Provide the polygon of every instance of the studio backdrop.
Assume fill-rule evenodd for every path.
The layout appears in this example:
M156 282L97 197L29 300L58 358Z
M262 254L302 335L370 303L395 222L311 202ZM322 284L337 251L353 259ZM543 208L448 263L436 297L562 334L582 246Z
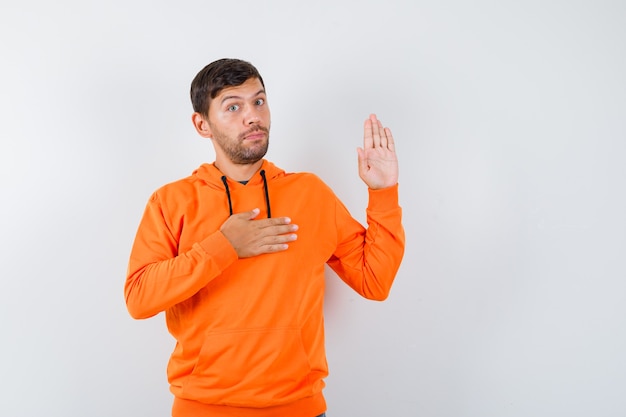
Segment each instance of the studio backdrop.
M626 3L615 1L430 1L426 0L350 1L112 1L35 0L0 4L0 326L0 415L13 417L66 416L115 417L168 416L172 403L164 370L175 343L167 332L162 314L147 320L132 320L125 308L123 288L131 245L147 199L160 186L188 175L202 163L214 161L213 147L192 129L189 86L194 75L209 62L226 56L250 60L264 77L273 118L268 158L287 171L310 171L323 178L360 222L364 222L368 191L358 176L356 148L362 144L362 122L373 112L393 131L400 164L400 198L407 238L406 254L389 298L383 302L365 301L328 270L325 305L327 346L330 371L325 392L329 417L419 416L434 417L625 416L626 410L626 90Z

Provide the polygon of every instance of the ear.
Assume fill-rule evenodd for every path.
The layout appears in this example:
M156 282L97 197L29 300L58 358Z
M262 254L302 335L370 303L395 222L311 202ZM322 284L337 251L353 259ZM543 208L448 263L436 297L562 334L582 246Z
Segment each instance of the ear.
M192 115L192 122L195 128L199 135L205 138L212 138L212 132L208 120L201 114L195 111Z

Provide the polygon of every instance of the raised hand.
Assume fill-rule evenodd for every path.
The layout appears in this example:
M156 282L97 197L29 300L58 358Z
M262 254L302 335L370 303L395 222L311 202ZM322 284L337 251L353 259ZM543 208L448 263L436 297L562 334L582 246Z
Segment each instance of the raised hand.
M288 243L297 239L297 235L294 232L298 230L298 226L290 223L290 219L286 217L282 217L254 220L259 213L259 209L255 209L248 212L235 214L229 217L221 226L220 230L229 241L236 251L240 259L267 253L272 253L282 251L288 249Z
M395 185L398 181L398 162L391 130L383 126L373 113L364 123L364 143L363 148L357 148L358 160L359 176L367 185L370 189L380 189L389 187Z

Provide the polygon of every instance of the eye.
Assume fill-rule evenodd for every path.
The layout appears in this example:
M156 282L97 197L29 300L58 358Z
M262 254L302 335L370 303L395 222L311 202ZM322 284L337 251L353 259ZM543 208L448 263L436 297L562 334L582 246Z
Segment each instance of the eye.
M227 109L227 111L232 112L234 112L238 110L239 109L239 105L233 104L234 105L230 105Z
M259 106L264 104L265 102L265 100L260 98L255 101L255 104Z

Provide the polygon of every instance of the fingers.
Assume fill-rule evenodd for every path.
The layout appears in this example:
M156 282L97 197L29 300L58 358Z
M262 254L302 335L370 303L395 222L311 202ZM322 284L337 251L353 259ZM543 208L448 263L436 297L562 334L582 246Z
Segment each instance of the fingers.
M371 117L367 119L366 120L364 124L364 149L370 149L374 147L373 136L372 122Z
M376 115L372 114L370 117L371 122L372 126L373 138L373 147L376 148L381 146L381 134L380 136L381 125L380 121L377 120Z
M364 124L364 145L363 149L367 149L380 148L394 150L394 142L391 133L391 129L383 127L382 123L378 120L375 114L371 114Z
M273 226L273 229L270 231L259 240L259 246L261 247L265 246L268 247L274 245L279 245L280 249L284 250L288 248L288 243L297 240L297 234L293 233L296 230L291 226Z
M298 226L294 224L290 224L291 220L286 217L269 219L255 220L253 225L256 229L255 239L250 242L249 253L255 255L265 253L270 253L287 250L290 242L297 240L297 234Z
M381 122L377 120L378 134L380 139L379 142L380 147L385 148L387 148L387 143L388 143L385 130Z
M386 139L387 141L387 148L391 151L395 151L395 143L392 134L391 130L389 128L385 128L384 130Z
M220 230L232 245L240 258L250 257L266 253L271 253L281 251L288 249L288 243L297 240L296 232L299 226L291 223L290 217L281 217L256 220L259 210L255 209L250 211L237 214L230 216L222 225Z
M290 221L284 222L279 222L280 219L284 219L289 220L288 218L275 218L269 219L258 220L256 226L261 234L268 236L275 236L298 231L298 226L294 224L290 224Z

